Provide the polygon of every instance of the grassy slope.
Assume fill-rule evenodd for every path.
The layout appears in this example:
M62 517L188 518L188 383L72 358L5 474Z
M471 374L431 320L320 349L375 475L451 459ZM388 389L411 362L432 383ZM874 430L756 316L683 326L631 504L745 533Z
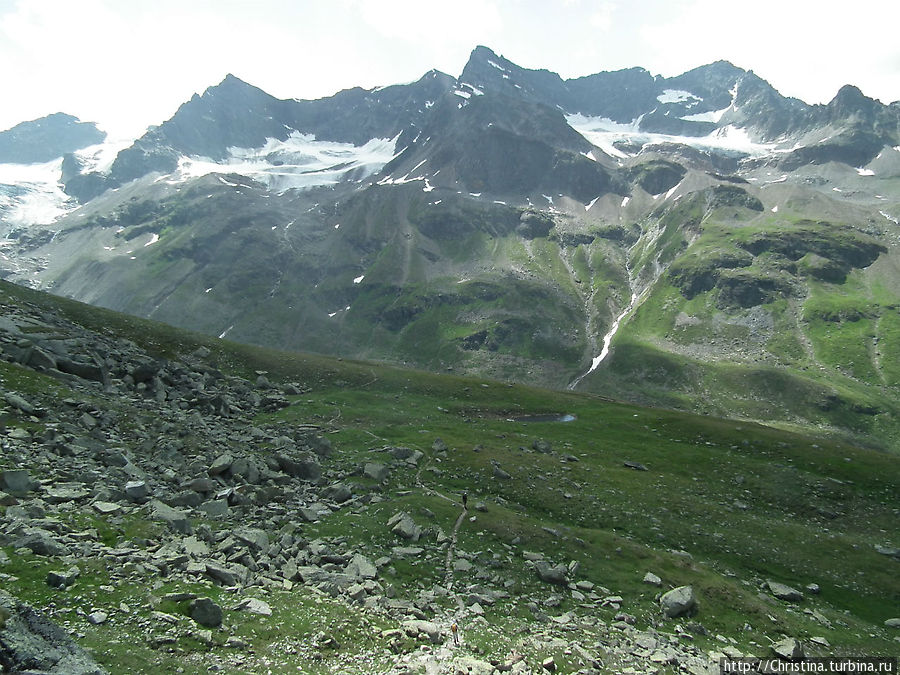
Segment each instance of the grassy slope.
M344 473L358 491L367 481L355 473L364 460L384 460L383 445L406 445L426 452L422 470L396 468L386 485L372 487L384 500L361 510L344 510L315 526L284 522L286 528L299 527L303 537L338 536L378 557L397 544L383 524L399 509L409 510L423 525L449 532L459 511L454 502L462 490L488 506L460 529L459 548L508 580L513 598L486 608L487 624L467 620L462 626L471 645L492 657L503 658L528 610L515 599L527 594L546 601L555 590L536 581L523 565L521 550L543 551L553 561L578 560L579 576L624 597L624 608L644 626L658 622L653 589L640 582L648 569L662 577L666 586L693 584L701 600L697 618L711 633L732 636L740 648L759 654L781 634L825 637L836 654L893 654L897 648L881 626L900 602L896 562L874 551L877 544L896 546L899 471L893 455L742 423L621 404L594 397L256 349L197 336L146 322L15 289L13 293L60 307L90 328L127 336L161 354L185 353L199 341L210 345L225 370L246 375L265 369L273 380L301 381L311 388L290 409L258 418L257 423L315 423L327 430L337 451L328 468ZM259 656L287 662L271 672L376 672L394 660L377 636L387 625L377 617L358 615L321 596L298 589L265 593L276 613L268 620L228 611L230 633L248 642ZM192 654L207 650L202 633L157 650L115 617L105 626L89 627L73 615L73 623L112 671L148 672L180 664L193 673ZM384 578L406 594L444 580L442 552L419 561L396 560ZM17 578L10 588L41 606L61 595L49 592L43 580L52 563L10 555L14 562L3 571ZM160 579L150 586L136 582L113 591L139 614L151 606L178 615L186 608L157 600L167 591L192 590ZM815 581L823 590L796 608L759 595L758 584L769 578L801 587ZM146 523L97 519L96 528L111 543L149 536ZM67 604L84 608L103 583L103 571L88 569L81 582L62 596ZM50 384L45 377L2 363L3 383L23 391ZM573 423L516 423L510 416L564 411L578 416ZM343 647L333 650L312 647L320 631L334 636ZM550 613L583 612L565 592ZM229 667L254 673L253 660L236 655ZM553 443L554 453L542 455L531 448L538 437ZM513 476L508 481L492 478L492 459ZM446 454L430 450L436 436L451 446ZM713 638L697 637L698 646L711 650L720 646ZM612 621L614 610L593 608L590 614ZM644 463L647 472L624 467L625 460ZM572 672L565 655L560 651L561 672ZM221 591L201 585L195 590L214 595ZM220 643L228 636L216 631L212 641ZM821 620L799 610L815 609ZM671 551L688 550L692 560Z
M607 366L585 380L584 389L645 403L683 408L712 414L737 416L783 425L828 428L861 442L897 449L900 436L900 393L896 355L900 342L900 296L891 280L896 278L896 256L890 252L862 270L846 261L872 241L849 226L804 220L795 215L754 214L744 209L719 209L702 215L695 200L687 199L661 216L662 236L652 247L634 251L635 269L646 268L657 254L661 262L674 261L638 310L622 325ZM710 287L717 278L742 279L744 284L775 282L776 290L763 302L747 309L730 305L719 287ZM808 261L829 261L810 252L802 256L805 247L825 253L847 268L846 278L825 281L808 272ZM761 240L775 241L790 252L786 255L763 251L751 256L746 249ZM689 234L678 229L684 222L699 230L699 235L688 244Z

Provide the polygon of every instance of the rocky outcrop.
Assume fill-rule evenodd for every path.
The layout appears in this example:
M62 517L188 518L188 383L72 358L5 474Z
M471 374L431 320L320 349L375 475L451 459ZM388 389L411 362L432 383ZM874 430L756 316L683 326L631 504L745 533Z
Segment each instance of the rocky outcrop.
M105 675L106 671L97 665L91 656L73 642L66 632L33 607L18 600L4 591L0 591L0 664L4 672L39 672L48 675Z

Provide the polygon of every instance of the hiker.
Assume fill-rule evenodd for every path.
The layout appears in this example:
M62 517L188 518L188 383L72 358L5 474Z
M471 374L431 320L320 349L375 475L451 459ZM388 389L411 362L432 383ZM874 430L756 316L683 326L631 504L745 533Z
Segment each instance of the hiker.
M456 622L454 622L451 627L451 632L453 637L454 645L459 646L458 626Z
M462 503L464 510L467 510L467 503L468 495L465 491L462 495Z

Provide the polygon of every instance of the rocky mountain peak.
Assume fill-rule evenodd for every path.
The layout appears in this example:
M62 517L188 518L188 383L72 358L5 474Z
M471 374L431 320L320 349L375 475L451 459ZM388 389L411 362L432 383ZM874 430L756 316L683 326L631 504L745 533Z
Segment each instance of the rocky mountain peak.
M857 117L863 120L873 118L878 105L875 100L864 95L862 91L854 85L846 84L840 88L836 95L827 105L832 118L848 118Z
M103 141L107 135L92 122L82 122L76 117L65 113L59 112L41 118L20 123L8 130L0 132L0 163L17 163L26 164L47 162L68 153Z

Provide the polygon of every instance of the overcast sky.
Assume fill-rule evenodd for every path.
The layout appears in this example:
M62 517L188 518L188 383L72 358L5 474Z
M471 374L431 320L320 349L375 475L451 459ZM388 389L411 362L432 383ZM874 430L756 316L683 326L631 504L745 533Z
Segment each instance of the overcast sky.
M812 103L827 103L844 83L854 83L868 95L887 103L900 99L900 3L896 0L753 0L457 0L442 2L409 0L0 0L0 62L3 66L0 129L57 111L72 113L117 135L138 135L147 126L169 119L181 103L219 81L230 72L280 98L318 98L352 86L370 87L413 81L433 67L457 77L475 46L482 43L522 67L551 69L566 78L636 66L667 77L722 58L760 75L784 94Z

